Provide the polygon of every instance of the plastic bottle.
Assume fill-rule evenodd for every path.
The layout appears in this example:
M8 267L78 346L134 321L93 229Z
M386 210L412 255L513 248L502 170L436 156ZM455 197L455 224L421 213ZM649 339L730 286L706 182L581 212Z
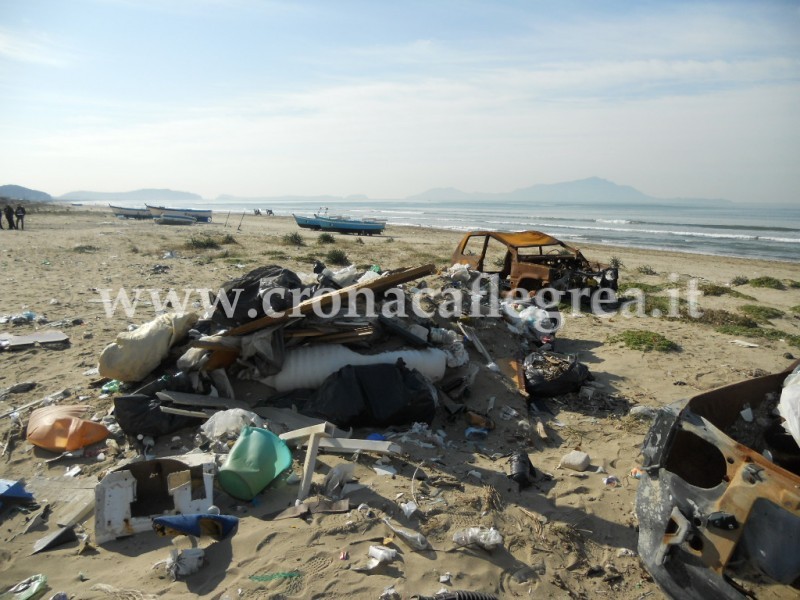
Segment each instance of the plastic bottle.
M398 551L381 545L374 545L369 547L368 556L375 559L380 563L389 563L395 559Z
M503 538L499 531L494 528L476 527L470 527L456 532L453 536L453 540L458 546L477 545L491 551L503 545Z
M510 471L509 478L518 483L520 490L530 486L536 475L536 471L531 462L527 453L523 451L518 451L511 456L510 461Z
M401 539L412 548L415 550L425 550L430 547L430 545L426 537L422 534L413 530L395 525L391 522L389 518L384 518L384 523Z
M438 344L451 344L458 340L456 332L445 328L431 328L429 332L428 338L430 342Z
M102 386L101 391L106 394L119 392L120 388L121 382L115 379L113 379Z

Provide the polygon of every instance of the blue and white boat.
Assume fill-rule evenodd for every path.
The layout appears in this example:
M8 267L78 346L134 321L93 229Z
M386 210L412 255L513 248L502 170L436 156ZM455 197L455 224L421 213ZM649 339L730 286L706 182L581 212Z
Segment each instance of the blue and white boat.
M311 217L297 215L293 214L294 219L299 227L319 231L345 233L364 235L380 234L384 231L386 224L386 220L352 218L341 216L333 216L327 214L327 209L321 209Z
M208 209L180 208L172 208L161 206L157 206L145 205L154 218L165 216L192 217L197 222L211 222L212 218L212 211Z

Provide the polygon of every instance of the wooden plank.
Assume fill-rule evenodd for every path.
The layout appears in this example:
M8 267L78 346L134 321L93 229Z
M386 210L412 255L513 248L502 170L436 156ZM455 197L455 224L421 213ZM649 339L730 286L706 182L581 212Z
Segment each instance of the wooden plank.
M305 441L314 434L328 435L327 433L328 423L324 422L318 424L305 427L287 432L280 435L280 439L287 443L294 442L301 440Z
M297 499L302 502L307 497L309 492L317 455L321 434L317 433L312 433L309 439L303 470L303 476Z
M363 451L381 453L398 453L402 450L400 446L394 443L387 441L355 439L347 439L331 437L319 440L319 447L332 452L343 453L350 453L359 451Z
M284 425L289 430L295 430L327 422L324 420L303 415L295 412L289 409L272 407L258 406L251 409L255 414L272 422ZM348 438L352 433L334 427L328 431L333 437L342 438Z
M155 394L161 401L170 401L176 404L200 407L229 409L232 408L239 408L247 410L251 410L251 406L244 402L230 398L216 397L198 394L170 391L160 391Z
M60 527L68 527L76 524L93 511L95 504L95 487L98 483L88 478L80 478L60 476L51 478L39 477L32 477L26 487L32 492L39 503L46 501L51 503L52 512L49 522L55 523Z
M209 419L210 415L204 412L179 409L170 407L160 406L159 408L162 413L179 415L183 416L194 417L205 419Z
M24 348L35 344L36 343L42 344L68 342L70 337L60 331L54 330L36 332L24 335L0 334L0 347L11 350Z

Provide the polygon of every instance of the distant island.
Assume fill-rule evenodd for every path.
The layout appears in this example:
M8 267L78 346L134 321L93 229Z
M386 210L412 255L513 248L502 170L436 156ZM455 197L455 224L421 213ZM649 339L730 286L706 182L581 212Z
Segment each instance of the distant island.
M8 198L14 200L21 200L39 202L47 202L52 201L52 197L48 194L44 192L31 189L16 185L2 185L0 188L0 198Z
M203 199L200 195L188 192L165 189L140 189L126 192L110 192L76 191L59 196L57 200L70 201L103 202L129 202L148 203L178 201L202 201Z
M721 199L695 198L661 198L648 195L630 186L620 185L598 177L592 177L579 180L550 184L538 184L508 192L466 192L453 188L437 188L404 198L390 200L394 202L481 202L489 201L588 204L596 203L626 205L687 205L711 207L729 206L732 201ZM58 201L99 203L114 202L133 204L167 204L173 202L202 204L209 202L196 193L166 189L140 189L126 192L75 191L56 197ZM380 202L386 199L372 199L362 194L345 196L322 195L314 196L291 195L250 197L231 195L220 195L212 201L225 203L242 202L314 202L320 205L337 202ZM48 194L16 185L0 185L0 197L24 200L47 201L54 199Z
M574 181L551 184L539 184L505 193L468 193L452 188L437 188L406 198L407 201L435 201L439 202L454 201L466 202L491 200L496 201L561 202L570 204L593 203L634 205L651 204L687 204L709 206L722 206L731 204L730 200L699 198L663 198L650 196L632 187L620 185L598 177L592 177Z

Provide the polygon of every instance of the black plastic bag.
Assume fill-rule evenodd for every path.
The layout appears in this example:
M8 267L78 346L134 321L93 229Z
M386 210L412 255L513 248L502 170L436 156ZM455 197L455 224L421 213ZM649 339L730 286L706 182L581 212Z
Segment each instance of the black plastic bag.
M544 351L530 353L524 360L525 386L529 394L540 397L551 397L565 394L579 390L585 380L590 380L591 376L588 367L577 360L577 356Z
M409 370L400 358L396 364L384 364L357 366L348 365L328 377L317 391L305 404L301 410L306 415L324 419L342 427L383 427L420 422L431 423L436 408L435 391L422 374L415 370Z
M294 304L292 290L300 290L303 286L298 276L292 271L276 265L267 265L251 271L239 278L226 282L222 287L227 299L227 304L233 308L232 314L228 315L222 299L211 297L211 302L217 302L214 314L212 318L214 322L224 326L238 325L264 316L265 309L264 297L270 292L266 308L279 312L291 308ZM237 298L237 290L241 290Z
M142 435L155 437L168 434L187 427L196 427L204 422L204 419L161 412L160 407L163 403L159 400L142 394L133 394L114 397L114 415L121 429L128 435Z

